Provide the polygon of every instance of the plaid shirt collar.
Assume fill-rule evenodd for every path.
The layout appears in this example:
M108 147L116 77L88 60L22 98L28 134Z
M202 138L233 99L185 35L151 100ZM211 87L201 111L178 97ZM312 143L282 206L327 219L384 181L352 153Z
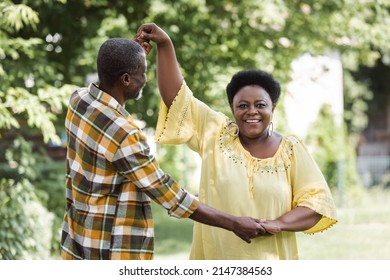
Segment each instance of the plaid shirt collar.
M105 105L117 111L122 115L128 120L134 122L134 118L127 112L124 106L120 105L118 101L110 95L107 93L101 90L96 84L92 83L90 83L88 87L88 93L95 99Z

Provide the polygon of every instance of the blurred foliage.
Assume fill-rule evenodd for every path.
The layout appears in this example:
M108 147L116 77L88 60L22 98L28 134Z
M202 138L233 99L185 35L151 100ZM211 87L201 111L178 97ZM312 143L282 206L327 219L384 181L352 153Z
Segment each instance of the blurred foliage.
M122 37L133 38L139 25L144 22L156 22L169 33L175 45L179 62L183 69L184 76L196 95L217 110L230 114L224 94L224 89L232 74L240 69L257 67L271 72L285 85L290 80L290 63L302 53L319 55L336 50L341 54L345 70L355 71L361 65L373 66L377 59L389 60L390 52L388 42L390 31L389 16L390 2L382 0L372 1L358 0L354 1L322 0L311 3L300 1L282 1L274 0L261 2L254 0L243 1L191 0L180 1L164 0L129 1L97 0L65 1L25 0L18 5L11 1L3 1L1 5L0 54L3 73L2 102L6 95L4 89L17 87L37 96L38 89L45 88L52 97L60 93L50 91L54 88L69 95L70 89L61 87L68 84L82 86L91 81L96 81L95 62L97 51L101 43L109 37ZM129 102L127 108L151 127L156 123L159 99L155 79L155 55L149 55L148 84L141 102ZM7 116L3 105L0 116ZM12 119L8 120L10 128Z
M157 145L156 159L160 162L162 168L165 172L169 174L182 186L191 192L196 195L198 191L199 183L200 179L199 176L200 174L197 169L200 159L199 155L192 151L185 145ZM199 162L195 161L198 157Z
M290 78L290 63L302 53L319 55L336 50L341 56L345 74L345 104L346 138L356 136L364 127L367 121L365 114L373 89L365 79L354 74L363 67L370 68L379 62L388 68L390 57L389 37L390 31L389 0L358 0L278 1L185 0L181 1L165 0L126 1L122 0L4 0L0 2L0 112L1 218L0 241L2 258L24 258L27 251L33 255L43 248L42 241L53 240L51 245L44 244L54 250L58 249L59 223L63 204L60 200L64 193L64 167L61 161L55 163L44 153L40 153L39 147L60 144L66 104L74 88L96 82L95 63L97 51L102 42L111 37L122 37L133 38L139 25L144 22L155 22L168 32L173 40L184 75L196 96L217 110L230 114L224 92L225 86L234 72L244 68L259 68L273 73L285 87ZM155 50L148 57L148 84L144 91L144 98L137 102L129 101L125 108L152 128L156 124L159 101L155 77ZM184 172L190 173L192 166L185 164L184 150L168 147L160 153L162 164L182 181ZM39 232L36 227L47 230L54 222L53 232L41 233L35 244L31 240ZM25 142L31 146L28 156L17 156L22 149ZM277 130L285 130L282 120ZM283 120L285 112L278 112ZM55 215L51 214L43 214L46 209ZM331 149L325 145L324 150Z
M32 145L21 138L16 138L12 146L6 151L6 155L7 164L1 163L0 170L1 179L0 184L0 219L1 223L0 238L0 259L46 259L50 257L53 222L53 214L48 211L40 202L36 194L32 181L37 178L38 174L34 171L34 166L37 162L36 158L32 153Z
M11 180L1 179L0 184L0 218L1 222L0 239L0 260L25 259L46 259L50 258L51 254L52 223L53 215L44 207L40 203L36 197L34 192L34 188L28 181L24 179L18 182Z
M40 202L52 215L51 240L49 247L53 255L59 255L61 232L64 213L66 204L64 183L65 177L65 160L55 161L47 157L35 166L38 174L44 174L44 176L39 176L31 182L34 185L36 194Z
M353 74L349 72L344 72L344 106L349 109L344 111L344 120L349 132L350 144L356 147L358 143L359 139L359 134L366 126L368 121L366 113L368 109L368 101L373 98L373 92L369 90L368 85L366 80L362 80L358 82L353 78Z
M329 186L333 190L338 189L344 191L361 186L355 166L356 159L355 146L351 145L349 139L345 136L347 135L345 126L340 128L336 124L332 109L329 104L325 104L321 109L316 120L310 128L306 139L308 146L311 150L311 153L318 164Z
M307 142L313 150L311 152L318 163L320 168L324 175L330 187L335 187L337 184L337 165L339 161L344 160L344 154L337 152L345 145L342 132L337 129L330 105L326 104L321 109L316 120L312 125L307 136Z

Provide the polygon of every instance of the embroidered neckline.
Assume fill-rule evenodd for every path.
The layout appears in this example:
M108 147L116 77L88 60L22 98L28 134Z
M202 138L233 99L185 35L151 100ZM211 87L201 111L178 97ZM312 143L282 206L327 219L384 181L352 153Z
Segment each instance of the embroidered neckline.
M228 119L226 126L222 128L219 137L219 147L223 153L227 156L236 164L245 165L247 176L249 180L249 192L252 199L254 198L254 175L257 173L267 173L269 174L286 172L291 167L291 159L293 152L294 144L298 143L298 140L292 136L283 137L283 138L274 156L269 158L261 159L254 157L247 151L244 148L240 142L237 131L237 125Z
M243 165L247 168L253 167L253 173L262 172L272 173L277 172L284 172L291 166L291 159L293 152L293 147L298 141L295 137L291 136L283 137L279 147L274 156L262 159L254 157L247 151L243 147L239 140L238 136L235 132L236 124L230 120L228 120L226 125L222 129L219 136L219 147L222 152L231 159L234 163Z

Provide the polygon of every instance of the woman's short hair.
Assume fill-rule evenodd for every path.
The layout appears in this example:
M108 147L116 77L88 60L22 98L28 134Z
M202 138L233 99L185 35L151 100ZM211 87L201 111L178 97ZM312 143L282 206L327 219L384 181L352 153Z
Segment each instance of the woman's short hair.
M259 70L253 69L248 70L243 70L238 72L234 74L226 88L227 97L230 105L233 103L233 99L237 92L243 87L253 85L257 85L261 87L266 90L272 100L273 104L276 104L280 96L281 89L280 88L280 84L274 79L272 75L266 72Z
M122 74L127 73L131 75L137 72L138 69L142 64L143 55L144 51L138 43L132 40L124 38L111 38L104 42L99 49L97 59L97 70L100 83L110 86L113 86L116 81Z

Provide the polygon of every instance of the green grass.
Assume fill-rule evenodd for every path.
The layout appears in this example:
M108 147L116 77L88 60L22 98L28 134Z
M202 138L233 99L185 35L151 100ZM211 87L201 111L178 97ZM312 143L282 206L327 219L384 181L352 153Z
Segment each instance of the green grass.
M352 206L340 208L338 210L338 218L339 222L333 227L322 233L312 235L298 234L298 243L301 259L312 260L380 260L390 260L390 254L390 190L381 191L375 190L371 190L360 200Z
M301 233L297 234L300 258L304 260L390 260L390 190L371 190L351 199L345 199L346 206L338 208L338 223L331 228L323 232L312 235L308 235ZM168 216L159 206L153 205L155 219L156 239L155 249L156 249L155 259L188 259L192 236L192 228L193 222L189 219L183 219L179 220Z

